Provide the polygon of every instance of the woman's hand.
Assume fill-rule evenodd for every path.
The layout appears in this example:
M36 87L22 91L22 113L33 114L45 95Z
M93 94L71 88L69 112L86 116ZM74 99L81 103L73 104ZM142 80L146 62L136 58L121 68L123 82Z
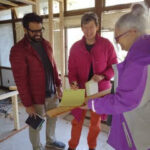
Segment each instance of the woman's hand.
M104 79L106 77L104 75L100 75L94 74L92 78L94 81L98 82Z
M89 109L87 104L85 104L79 108L87 110Z
M76 81L74 81L70 84L70 88L75 90L78 89L79 89L78 84Z

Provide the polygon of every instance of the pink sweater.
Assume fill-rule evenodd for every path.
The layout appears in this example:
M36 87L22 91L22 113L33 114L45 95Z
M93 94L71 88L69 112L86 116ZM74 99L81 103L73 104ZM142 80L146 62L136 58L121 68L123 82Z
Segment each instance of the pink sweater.
M86 50L85 43L85 37L75 43L72 47L70 52L68 69L69 71L68 76L69 74L69 82L77 81L79 85L79 88L84 88L85 86L85 82L89 81L88 80L88 76L90 71L91 62L93 66L93 72L94 74L103 75L105 76L105 79L99 82L99 91L102 91L111 87L110 79L113 77L114 73L112 68L112 64L116 64L117 63L117 59L116 54L114 50L113 45L107 39L100 37L97 33L96 37L96 41L90 53Z
M68 68L69 73L68 74L69 78L69 82L72 83L73 81L77 81L79 88L85 88L85 84L88 80L91 64L92 62L93 68L93 74L104 75L105 77L103 80L98 83L99 85L99 91L102 91L107 89L111 87L110 79L113 77L114 73L112 68L112 64L116 64L117 63L117 59L115 51L112 44L107 39L100 37L97 33L96 37L96 41L93 47L92 48L90 53L86 50L85 43L85 37L75 43L72 47L70 52ZM82 110L79 108L72 110L72 113L77 120L79 121L81 117L82 113ZM102 120L105 120L107 116L103 115L101 117Z

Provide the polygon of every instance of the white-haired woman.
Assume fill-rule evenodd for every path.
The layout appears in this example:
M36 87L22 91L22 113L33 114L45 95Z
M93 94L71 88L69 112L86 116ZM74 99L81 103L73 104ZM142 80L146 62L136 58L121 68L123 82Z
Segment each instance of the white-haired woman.
M141 4L137 4L133 6L133 7L131 12L126 14L119 18L115 26L115 36L116 42L120 45L122 49L128 51L127 56L123 62L117 65L118 75L118 85L114 94L110 94L101 98L92 99L88 101L88 108L92 109L95 112L99 114L112 114L112 124L108 141L109 144L117 150L146 150L150 149L150 90L149 92L150 87L150 83L149 79L150 77L150 73L148 65L150 65L150 36L146 34L146 20L144 16L144 8Z

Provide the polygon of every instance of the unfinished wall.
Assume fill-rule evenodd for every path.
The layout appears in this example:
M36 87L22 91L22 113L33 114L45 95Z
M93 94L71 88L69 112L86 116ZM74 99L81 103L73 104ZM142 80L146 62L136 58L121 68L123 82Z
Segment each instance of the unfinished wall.
M12 71L7 69L1 69L2 75L2 86L5 87L14 86L15 84L13 76Z
M12 25L8 23L6 24L0 24L0 38L1 36L0 42L0 46L1 44L0 49L0 66L6 67L10 67L9 56L11 47L13 46L14 42L13 38Z

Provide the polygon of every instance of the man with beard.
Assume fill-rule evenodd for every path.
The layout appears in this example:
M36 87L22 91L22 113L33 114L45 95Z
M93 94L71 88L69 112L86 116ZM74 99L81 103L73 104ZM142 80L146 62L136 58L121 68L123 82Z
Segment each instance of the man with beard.
M25 107L27 113L31 116L37 117L36 115L44 116L45 111L57 107L59 100L58 98L62 96L61 81L59 77L53 55L52 49L48 41L47 41L42 37L42 33L44 29L42 23L42 18L34 13L28 13L23 18L23 25L25 34L24 38L12 47L10 55L10 60L14 77L22 102ZM56 118L51 118L46 115L46 148L54 149L64 149L65 145L64 143L55 140L55 136ZM32 144L33 150L42 150L44 149L40 141L40 129L36 130L30 127L29 128L29 134L30 140Z

